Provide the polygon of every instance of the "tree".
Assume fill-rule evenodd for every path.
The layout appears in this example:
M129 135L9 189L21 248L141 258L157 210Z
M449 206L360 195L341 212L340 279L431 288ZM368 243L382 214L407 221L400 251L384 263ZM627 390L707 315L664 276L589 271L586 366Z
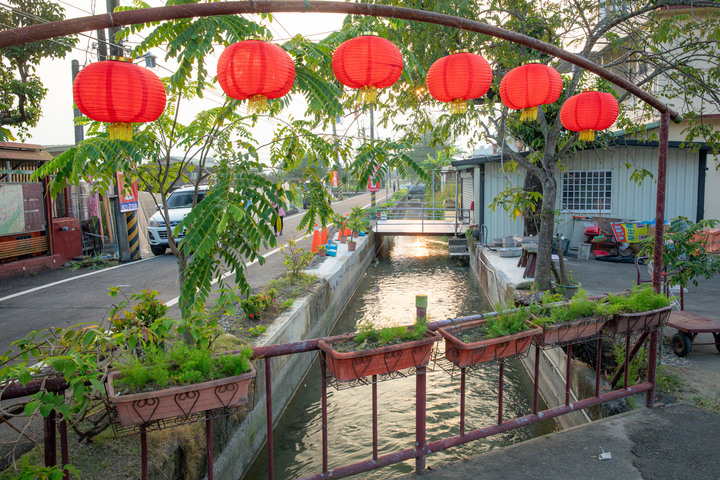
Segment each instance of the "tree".
M0 125L17 128L21 137L25 136L29 127L36 126L41 116L41 102L45 98L47 91L35 73L36 66L45 58L65 58L77 41L77 37L63 37L6 48L0 50ZM64 9L57 3L44 0L9 0L0 9L0 22L3 26L15 28L64 19ZM12 138L11 130L0 127L0 138Z

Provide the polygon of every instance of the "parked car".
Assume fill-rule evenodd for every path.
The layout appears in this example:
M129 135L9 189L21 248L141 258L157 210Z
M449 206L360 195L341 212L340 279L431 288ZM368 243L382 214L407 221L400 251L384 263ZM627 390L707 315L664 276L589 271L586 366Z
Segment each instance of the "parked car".
M170 194L167 199L170 225L172 229L177 226L191 210L195 186L182 187ZM166 224L161 211L159 211L152 215L148 222L147 235L151 250L154 255L163 255L166 251L169 245ZM206 196L208 189L207 185L201 185L198 189L198 203ZM178 233L175 242L179 244L184 236L184 231Z

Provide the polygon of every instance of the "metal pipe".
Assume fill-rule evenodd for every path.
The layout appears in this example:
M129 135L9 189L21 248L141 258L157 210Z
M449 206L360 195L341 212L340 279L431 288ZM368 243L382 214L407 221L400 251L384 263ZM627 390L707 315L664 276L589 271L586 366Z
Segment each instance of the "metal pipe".
M39 24L0 32L0 48L12 46L58 37L102 29L170 20L224 15L269 13L276 12L293 12L336 13L402 19L446 26L492 36L525 46L561 59L594 73L629 92L649 104L661 113L668 113L669 117L679 123L681 116L659 100L626 79L583 57L546 42L512 31L473 20L432 12L388 5L353 3L333 1L285 0L270 0L266 1L214 2L210 3L177 5L103 14Z
M600 385L600 381L602 357L602 336L599 336L597 341L596 362L596 368L595 391L595 397L599 396Z
M47 417L44 417L44 461L46 467L55 466L57 462L56 455L56 414L54 410L52 410Z
M455 226L454 230L455 232L455 236L457 236L458 213L459 201L459 179L460 179L458 170L456 170L456 175L455 204Z
M629 370L630 358L630 332L626 336L625 353L624 370L624 388L628 387Z
M145 423L139 426L140 433L141 449L141 480L148 480L148 463L147 440L146 428Z
M465 431L465 413L466 391L466 368L461 368L460 396L460 436L463 436Z
M426 366L417 367L416 384L416 448L418 452L415 464L415 473L421 475L425 470L426 440Z
M417 458L418 452L416 448L412 448L379 457L377 461L371 460L367 460L336 468L329 472L325 473L319 473L303 477L299 480L318 480L342 478L390 465L399 463L413 458Z
M655 402L656 382L656 374L658 355L658 330L653 330L650 334L649 342L648 361L648 366L647 379L648 383L652 383L653 388L646 392L646 407L653 407Z
M658 167L656 191L656 206L653 261L653 269L652 284L655 293L660 293L662 284L663 262L662 258L664 226L664 219L666 198L667 164L669 133L669 114L663 111L660 122L658 162Z
M534 378L533 406L533 414L537 414L538 410L539 384L539 367L540 355L541 349L537 344L535 347Z
M372 438L373 458L374 462L378 460L378 409L377 386L377 375L373 375L372 378Z
M328 424L327 413L327 391L326 368L326 353L322 350L320 353L321 387L321 414L322 446L322 467L323 475L327 474L328 470L328 432L327 428Z
M67 430L67 422L64 416L61 414L60 419L58 426L60 437L61 463L63 467L69 463L69 452ZM69 471L64 469L63 480L69 480Z
M571 365L572 345L568 345L566 348L566 375L565 398L565 405L570 405L570 398L571 376Z
M558 406L539 413L507 421L500 425L493 425L469 432L462 436L456 436L428 443L426 451L432 453L469 442L529 425L565 414L591 407L604 403L651 390L653 386L649 381L628 388L607 393L599 397L592 397L567 405Z
M273 421L272 394L271 363L271 357L265 357L265 373L266 395L266 423L267 435L268 457L268 479L273 480L274 478L274 456Z
M499 378L498 401L498 425L503 424L503 401L504 367L504 360L501 360L499 366Z
M213 452L212 429L212 422L210 412L206 410L205 415L206 452L207 474L207 480L213 480L214 476L213 459Z

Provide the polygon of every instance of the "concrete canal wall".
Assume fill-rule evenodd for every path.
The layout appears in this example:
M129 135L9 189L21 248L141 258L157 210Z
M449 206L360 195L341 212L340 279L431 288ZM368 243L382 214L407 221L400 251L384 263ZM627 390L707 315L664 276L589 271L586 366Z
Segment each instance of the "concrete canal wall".
M503 258L496 252L483 247L471 239L469 241L470 263L471 269L478 279L490 304L513 304L515 291L533 279L523 279L523 268L517 267L518 257ZM546 403L551 406L563 405L565 401L565 376L567 356L561 348L540 350L540 380L539 391ZM572 368L574 373L571 385L571 401L577 401L576 391L584 392L588 390L586 370L590 370L583 364L576 361ZM586 411L579 411L557 417L557 420L563 428L567 428L587 423L592 420ZM534 376L535 347L531 346L529 355L521 359L523 365L530 376Z
M374 240L372 235L358 239L356 252L348 252L346 245L339 245L337 257L329 257L317 268L308 272L318 275L321 279L316 290L308 297L296 300L293 306L273 323L254 345L259 346L285 343L327 336L352 295L374 256ZM258 371L255 395L254 409L240 420L231 418L215 421L216 441L214 470L216 478L237 479L246 471L266 441L266 417L265 374L264 361L256 361L255 366ZM271 362L273 422L280 416L305 375L315 356L315 351L273 358Z

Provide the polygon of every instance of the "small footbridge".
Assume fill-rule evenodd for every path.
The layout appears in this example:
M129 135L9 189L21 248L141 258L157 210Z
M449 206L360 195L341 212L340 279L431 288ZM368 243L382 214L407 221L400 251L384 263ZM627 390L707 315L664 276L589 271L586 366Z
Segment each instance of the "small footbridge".
M404 201L406 202L399 202L396 206L376 209L375 219L375 232L379 236L464 236L467 229L471 223L471 211L467 209L458 209L454 205L445 207L440 203Z

